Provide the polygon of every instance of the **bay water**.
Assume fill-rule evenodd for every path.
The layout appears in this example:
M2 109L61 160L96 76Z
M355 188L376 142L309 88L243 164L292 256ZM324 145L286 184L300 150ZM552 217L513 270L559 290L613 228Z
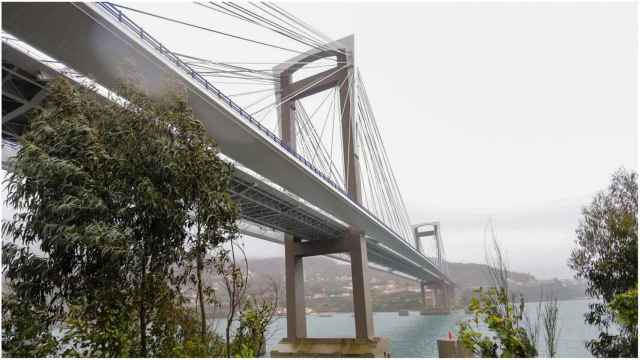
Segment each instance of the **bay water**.
M392 357L438 357L437 346L437 339L448 336L450 330L454 336L457 331L457 323L471 317L460 310L447 315L434 315L424 316L417 312L409 312L409 316L399 316L397 312L390 312L374 313L375 336L384 336L390 339ZM569 300L559 302L559 320L560 334L558 344L558 357L592 357L585 347L585 342L596 337L598 333L596 328L585 324L583 314L587 311L590 300ZM307 315L307 327L308 337L354 337L355 331L353 313L335 313L337 314ZM286 318L280 317L274 321L268 332L267 353L286 335ZM544 349L542 329L540 329L539 349L542 357L546 353ZM536 303L527 303L526 307L531 315L535 315Z

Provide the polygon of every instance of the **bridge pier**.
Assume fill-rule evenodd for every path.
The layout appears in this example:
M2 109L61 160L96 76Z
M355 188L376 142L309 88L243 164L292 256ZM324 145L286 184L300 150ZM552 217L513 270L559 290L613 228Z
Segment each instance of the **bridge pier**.
M285 233L285 255L286 285L287 328L287 336L289 340L293 340L306 337L305 297L304 296L304 281L303 260L302 256L295 255L296 244L300 243L301 239Z
M450 314L451 300L453 293L453 289L450 285L443 282L433 283L429 283L421 282L420 286L421 288L422 302L424 308L420 315L446 314ZM444 250L442 246L442 240L440 232L440 222L427 222L414 226L414 234L415 246L417 251L426 255L422 242L422 237L433 237L436 245L435 258L436 264L446 273L447 264L444 258ZM427 304L425 287L429 287L432 294L432 304ZM431 228L424 231L425 225Z
M344 357L350 356L379 357L389 357L389 339L374 337L373 316L369 285L367 246L366 240L362 233L350 227L343 239L304 242L298 238L289 234L285 235L286 300L287 312L287 337L280 342L271 352L271 357L325 357L329 356ZM345 252L349 254L351 261L353 304L356 339L317 339L307 337L304 292L303 258L309 256L325 255Z
M373 338L374 332L371 300L370 295L368 268L367 248L367 244L366 240L362 234L356 232L350 231L348 240L350 249L353 297L356 338L365 339L369 339Z
M334 253L347 252L351 259L352 284L356 338L363 339L372 339L374 335L372 308L369 285L367 246L366 240L362 234L351 228L343 239L326 241L302 242L301 239L289 234L285 235L286 302L287 310L287 337L290 341L307 337L306 324L304 290L304 281L303 258L309 256L325 255Z
M433 301L431 304L427 304L425 295L423 295L423 301L424 309L421 313L421 315L434 315L449 314L451 310L453 292L453 288L448 285L435 283L428 284L422 283L421 287L423 290L423 294L425 294L425 287L428 286L432 293Z

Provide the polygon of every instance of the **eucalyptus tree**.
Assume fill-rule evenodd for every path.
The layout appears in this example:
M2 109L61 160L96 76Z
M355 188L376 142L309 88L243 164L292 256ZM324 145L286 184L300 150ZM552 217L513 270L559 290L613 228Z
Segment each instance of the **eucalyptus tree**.
M5 273L18 300L34 309L47 308L46 327L70 326L70 341L79 341L86 356L170 356L186 335L178 315L186 302L179 288L189 276L189 266L184 265L193 258L202 259L208 249L235 235L237 211L227 192L232 168L219 159L214 141L208 137L202 123L195 119L183 96L174 92L161 99L151 98L132 86L123 86L119 93L121 98L108 101L100 98L90 89L74 87L66 80L55 80L49 88L50 93L43 107L32 116L27 133L19 140L22 146L12 164L13 170L6 181L8 190L7 203L17 210L13 218L3 224L3 236L14 240L3 245ZM190 230L196 227L196 237ZM202 270L201 260L196 269Z
M637 322L629 323L616 316L615 300L623 294L632 292L638 282L638 185L636 172L620 169L613 175L608 189L597 194L590 205L583 208L580 222L576 231L576 247L572 252L569 261L569 266L576 271L576 276L587 281L587 294L597 300L589 305L589 312L585 314L586 322L599 328L600 332L598 339L590 340L588 346L593 355L608 357L638 357ZM613 332L617 327L619 331Z
M118 218L117 204L121 202L121 192L116 190L121 179L113 174L116 158L111 157L92 121L113 117L115 109L103 106L95 98L75 89L68 82L60 81L52 85L46 107L32 117L27 133L20 141L22 145L6 181L8 195L5 203L17 210L10 221L3 223L3 262L6 278L10 283L18 303L22 304L22 308L3 307L2 311L41 314L42 323L40 331L49 331L63 321L71 303L83 302L104 305L87 307L87 315L99 318L108 309L128 313L130 309L129 296L120 296L128 292L127 270L131 266L129 254L129 230ZM30 342L26 334L17 334L12 338L3 337L3 343L10 343L24 335L24 343ZM105 328L125 332L121 324L111 321ZM16 313L10 318L18 323L20 314ZM118 349L126 348L126 344L117 344ZM118 343L115 338L108 343Z
M204 129L199 121L193 121L186 125L178 135L184 138L182 142L188 149L185 158L181 159L181 164L185 169L183 177L190 216L188 226L191 230L188 237L189 249L187 257L190 261L195 262L196 269L196 289L199 308L201 329L200 334L204 340L207 336L206 302L213 289L205 284L203 273L206 264L213 266L212 261L205 258L207 254L221 243L234 239L238 232L237 223L237 210L227 191L232 169L230 165L218 159L215 144L211 143L204 135ZM189 111L183 97L177 97L176 101L178 114ZM200 136L193 136L194 132Z

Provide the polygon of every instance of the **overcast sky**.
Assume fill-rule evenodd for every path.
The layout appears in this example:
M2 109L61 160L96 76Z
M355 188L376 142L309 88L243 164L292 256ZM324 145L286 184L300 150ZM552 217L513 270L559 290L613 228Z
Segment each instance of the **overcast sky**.
M336 39L354 32L357 44L357 62L365 78L369 95L413 223L440 219L448 260L484 262L484 229L489 218L493 217L499 239L507 253L513 269L530 272L541 278L571 278L572 274L566 265L573 243L581 206L588 203L595 192L606 187L611 173L621 166L637 169L637 15L634 4L593 4L529 3L525 4L375 3L289 4L285 7ZM275 246L272 251L260 253L278 255L283 251Z
M332 38L356 34L356 61L363 75L371 102L412 222L441 221L448 261L484 262L484 228L491 217L513 269L529 272L540 278L567 278L573 275L566 265L582 205L587 204L595 192L606 187L611 174L620 167L637 168L637 14L634 3L580 4L544 3L333 3L284 3L280 4ZM219 42L209 33L185 33L164 23L139 17L135 18L172 49L214 59L286 59L289 55ZM212 14L192 4L130 5L225 30L225 23L209 20ZM257 240L247 240L249 256L284 256L282 247Z

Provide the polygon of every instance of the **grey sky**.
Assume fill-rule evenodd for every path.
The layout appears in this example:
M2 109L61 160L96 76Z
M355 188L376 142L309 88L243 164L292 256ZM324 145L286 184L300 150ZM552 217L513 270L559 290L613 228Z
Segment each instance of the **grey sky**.
M611 173L620 166L636 169L637 160L637 67L637 16L634 4L594 4L530 3L476 4L419 3L361 3L285 4L287 8L334 38L356 33L358 61L398 180L413 221L441 220L448 259L455 261L484 261L484 228L489 217L493 217L499 236L514 269L530 272L539 277L568 277L572 274L565 264L571 250L581 206L589 202L593 193L607 185Z
M491 216L514 270L526 271L543 278L572 276L566 265L580 209L596 191L605 187L613 170L621 166L637 169L637 14L634 3L580 4L558 3L284 3L280 4L334 39L355 33L357 63L363 75L376 117L412 221L440 220L449 261L484 261L484 227ZM280 61L290 56L215 39L209 34L179 32L176 27L138 17L141 23L172 49L224 61L250 57ZM191 4L154 4L130 5L225 29L225 23L211 21L211 14ZM250 256L282 256L283 248L256 240L247 241Z
M587 203L594 192L606 186L611 173L620 165L635 169L637 161L636 89L637 37L636 10L633 4L572 4L550 3L531 4L356 3L286 4L287 8L333 37L356 33L358 61L394 168L413 221L441 220L448 259L455 261L484 261L484 228L489 217L493 216L500 240L505 248L514 269L528 271L540 277L570 277L572 272L566 267L581 206Z

